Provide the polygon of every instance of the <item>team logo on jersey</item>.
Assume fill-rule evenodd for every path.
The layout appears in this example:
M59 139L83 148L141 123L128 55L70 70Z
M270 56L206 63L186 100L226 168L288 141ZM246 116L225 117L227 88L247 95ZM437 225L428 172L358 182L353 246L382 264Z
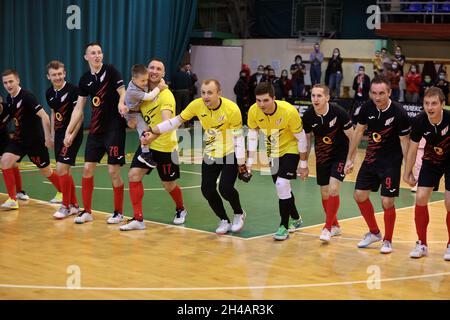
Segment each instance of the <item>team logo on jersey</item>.
M444 136L447 134L449 126L448 126L441 131L441 135Z
M64 94L61 98L61 103L64 102L68 95L68 93Z
M100 82L103 82L106 76L106 69L105 71L101 77L100 78Z
M101 98L100 98L97 96L96 96L92 99L92 103L94 107L99 107L101 103Z
M332 121L329 122L329 127L331 128L336 124L337 118L336 116Z
M63 119L63 115L62 117L61 113L57 112L55 113L55 117L58 121L62 121Z
M372 137L373 141L377 143L381 142L382 138L382 137L379 133L375 132L372 135Z
M276 121L276 125L280 125L283 119L284 118L280 118Z
M355 116L359 115L361 108L361 106L357 107L357 108L354 113L354 117Z
M395 117L390 117L392 118L387 119L385 123L385 126L389 126L394 120Z
M434 147L434 150L437 155L442 156L444 153L442 148L438 147Z
M16 108L17 107L18 110L21 106L22 102L22 101L21 99L17 104Z
M323 142L328 145L331 145L333 142L331 138L327 136L324 136L322 139Z

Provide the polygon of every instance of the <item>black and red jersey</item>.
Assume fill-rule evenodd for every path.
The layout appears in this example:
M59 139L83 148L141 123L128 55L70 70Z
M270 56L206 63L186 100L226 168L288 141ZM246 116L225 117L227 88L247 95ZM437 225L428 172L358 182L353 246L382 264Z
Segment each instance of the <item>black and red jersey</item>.
M318 115L315 111L313 107L309 108L303 115L302 120L304 129L306 133L313 132L315 137L315 151L317 164L321 164L326 163L331 160L341 159L345 159L347 156L349 145L349 141L344 131L350 129L352 126L352 122L347 112L341 107L335 104L330 103L328 110L324 115Z
M12 117L11 116L7 103L0 103L0 133L4 133L7 132L7 127Z
M6 103L14 122L15 128L13 139L20 142L30 142L42 140L44 139L44 133L41 118L36 114L43 108L32 93L24 89L20 89L20 90L16 97L7 96Z
M367 125L368 135L368 144L366 154L364 161L369 164L396 165L401 164L403 157L400 141L400 136L404 136L410 134L410 122L407 113L399 103L391 101L388 107L383 110L379 110L374 103L370 100L362 106L357 117L358 124Z
M93 99L91 100L92 108L92 115L90 125L90 133L102 133L113 130L121 129L125 128L126 124L124 119L120 114L118 110L118 105L120 97L117 91L118 88L125 86L121 75L112 65L104 64L103 65L99 72L95 74L93 74L89 71L82 76L79 82L79 95L85 97L89 96Z
M427 141L424 149L423 161L428 161L432 164L437 166L445 164L450 164L450 134L449 130L450 124L450 110L443 110L442 119L439 124L432 124L429 120L427 114L424 112L420 113L412 122L411 140L417 143L419 143L422 137Z
M76 105L78 97L78 87L70 83L66 82L63 88L56 90L51 86L46 92L46 98L47 102L50 107L54 112L54 123L55 133L65 132L70 122L71 117L73 110Z

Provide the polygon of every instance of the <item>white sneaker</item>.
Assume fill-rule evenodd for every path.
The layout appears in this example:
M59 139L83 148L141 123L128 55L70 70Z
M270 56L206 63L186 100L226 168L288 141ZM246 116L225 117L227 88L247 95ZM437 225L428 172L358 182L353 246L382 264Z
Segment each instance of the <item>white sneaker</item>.
M446 261L450 261L450 243L447 248L446 253L444 255L444 260Z
M134 219L129 220L125 225L120 226L119 230L120 229L122 231L141 230L146 229L145 223L143 221L139 221L133 218Z
M3 208L12 210L13 209L19 209L19 205L17 201L13 199L9 198L0 206Z
M93 218L91 214L83 210L79 214L74 220L75 223L78 224L82 224L86 222L90 222L93 221Z
M216 232L216 234L222 235L228 233L230 230L231 232L231 223L230 223L226 220L221 220L221 221L218 227L215 232Z
M63 219L73 214L72 211L63 205L61 205L61 206L53 215L54 218L59 220L62 219Z
M417 241L416 242L416 246L414 250L410 252L410 257L413 258L420 258L428 255L428 249L426 245L423 245L421 241L419 240Z
M70 212L70 215L78 214L80 211L79 207L75 207L74 205L70 205L69 208Z
M177 211L176 209L176 213L174 217L173 223L176 225L181 225L185 223L185 220L187 213L186 209L181 209L183 210L178 209Z
M107 223L110 224L118 224L123 221L124 217L122 216L124 215L117 211L114 211L113 215L107 219Z
M331 233L327 228L323 228L322 232L320 236L320 240L327 243L331 240Z
M381 241L382 239L382 235L380 231L378 234L374 234L370 232L369 232L364 235L364 239L357 244L358 248L364 248L375 242Z
M23 190L18 192L17 191L16 197L18 200L27 201L30 199L29 195L24 191Z
M231 230L233 233L237 233L241 231L244 225L244 222L246 218L246 213L244 210L242 214L235 214L231 228Z
M342 233L340 227L336 226L332 226L331 229L331 237L342 235L340 234Z
M385 240L384 240L381 248L380 249L380 253L387 254L391 253L393 249L392 250L392 245L391 241Z
M52 198L49 202L54 204L58 204L62 203L62 196L63 196L61 192L57 192L53 199Z

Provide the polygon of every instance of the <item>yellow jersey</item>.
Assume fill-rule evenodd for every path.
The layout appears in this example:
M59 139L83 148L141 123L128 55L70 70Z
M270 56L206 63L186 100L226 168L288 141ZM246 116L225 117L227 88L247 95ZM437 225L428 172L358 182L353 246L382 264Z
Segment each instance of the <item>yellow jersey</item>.
M233 135L238 135L242 134L242 117L239 107L232 101L223 97L220 97L220 105L214 110L210 109L206 106L201 98L199 98L193 101L181 112L180 116L187 121L197 116L200 121L202 126L205 131L204 136L204 140L205 146L204 153L209 156L216 158L222 158L230 153L234 151Z
M263 113L256 103L251 106L248 113L248 125L249 129L259 129L264 133L265 137L267 156L271 158L281 157L285 154L298 154L298 147L297 138L293 135L299 133L303 130L302 120L296 108L289 103L284 101L275 100L275 112L270 115Z
M156 101L145 101L141 104L140 109L142 115L144 119L151 128L155 126L163 121L162 116L162 110L168 110L172 111L172 118L175 117L175 99L172 93L169 89L165 89L158 94ZM168 132L161 135L155 140L151 143L149 147L154 150L162 152L171 152L178 148L178 144L177 137L175 129L174 131Z

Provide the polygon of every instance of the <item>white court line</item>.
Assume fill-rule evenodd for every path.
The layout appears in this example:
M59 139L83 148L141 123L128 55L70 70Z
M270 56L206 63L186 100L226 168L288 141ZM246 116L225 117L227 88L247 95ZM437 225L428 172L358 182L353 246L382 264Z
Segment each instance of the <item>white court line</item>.
M0 288L11 289L25 289L58 290L68 290L99 291L156 291L160 292L163 291L168 292L172 291L176 292L181 291L218 291L241 290L256 290L279 289L309 288L316 287L345 286L360 284L368 284L370 280L365 280L334 282L297 284L287 285L252 286L215 287L185 287L177 288L173 287L165 288L144 287L140 288L131 288L95 287L79 287L55 286L25 285L4 284L0 284ZM381 283L384 282L390 282L412 280L437 277L443 277L450 276L450 272L444 272L442 273L438 273L413 276L388 278L377 280Z

